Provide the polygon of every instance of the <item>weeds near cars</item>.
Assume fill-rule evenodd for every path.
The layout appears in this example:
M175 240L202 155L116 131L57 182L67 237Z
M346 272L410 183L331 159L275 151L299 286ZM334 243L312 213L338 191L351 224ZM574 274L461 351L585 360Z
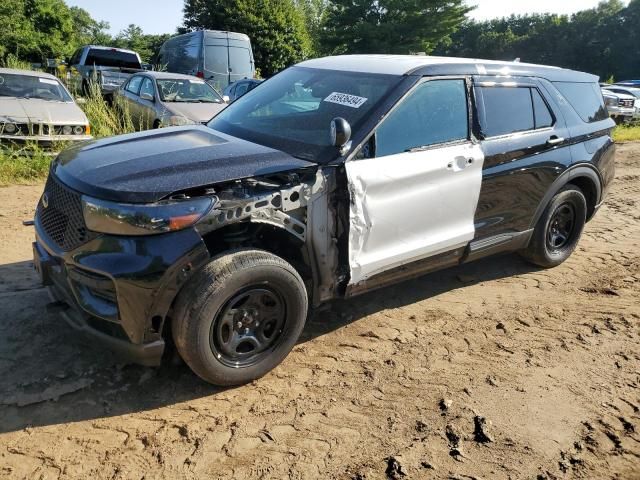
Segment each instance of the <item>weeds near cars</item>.
M622 125L617 127L614 131L613 138L617 142L640 141L640 124L633 125Z
M117 105L109 106L104 100L101 93L100 88L96 83L91 83L90 90L90 95L83 100L79 105L88 117L92 130L93 136L97 138L117 135L135 132L134 123L127 105Z
M51 156L46 154L43 150L36 146L30 146L15 150L0 150L0 185L4 185L22 183L31 183L45 178L48 172Z

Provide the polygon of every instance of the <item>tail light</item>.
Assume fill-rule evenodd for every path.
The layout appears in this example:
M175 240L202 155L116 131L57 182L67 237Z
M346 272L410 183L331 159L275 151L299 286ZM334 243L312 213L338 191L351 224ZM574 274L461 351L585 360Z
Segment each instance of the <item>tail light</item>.
M204 79L204 72L200 71L199 70L196 74L197 77L203 79Z

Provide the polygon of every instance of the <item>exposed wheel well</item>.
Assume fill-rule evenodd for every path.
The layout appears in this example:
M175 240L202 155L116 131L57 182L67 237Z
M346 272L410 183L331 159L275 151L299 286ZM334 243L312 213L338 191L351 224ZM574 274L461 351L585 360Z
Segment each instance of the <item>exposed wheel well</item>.
M591 219L595 212L595 208L598 201L598 191L596 186L591 178L584 176L573 178L567 183L578 187L582 191L584 195L587 202L587 221Z
M283 229L267 224L244 222L239 222L211 232L202 237L212 257L228 250L247 247L262 249L281 257L293 266L308 285L312 279L311 268L307 257L303 242Z

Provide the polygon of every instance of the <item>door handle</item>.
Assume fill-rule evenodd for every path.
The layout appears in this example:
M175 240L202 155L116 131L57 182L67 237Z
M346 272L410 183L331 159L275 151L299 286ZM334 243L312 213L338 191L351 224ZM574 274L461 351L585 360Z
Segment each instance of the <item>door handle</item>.
M565 139L563 137L559 137L554 135L547 140L547 145L552 146L554 146L563 143Z
M473 164L475 160L473 157L466 157L460 156L455 158L455 161L449 162L447 165L447 169L453 170L455 171L459 171L463 170Z

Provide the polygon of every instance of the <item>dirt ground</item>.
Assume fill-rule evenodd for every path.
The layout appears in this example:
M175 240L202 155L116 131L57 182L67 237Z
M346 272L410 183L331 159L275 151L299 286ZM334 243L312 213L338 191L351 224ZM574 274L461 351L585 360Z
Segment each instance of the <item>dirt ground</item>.
M183 365L167 365L157 369L120 365L99 347L83 346L55 314L47 312L48 295L38 284L30 262L32 229L21 226L21 220L30 217L43 185L0 188L0 478L89 478L100 479L209 478L292 479L535 478L541 479L592 478L640 479L640 144L625 144L618 148L616 182L605 206L587 227L579 249L566 264L551 270L535 269L512 254L437 273L365 296L313 316L301 341L284 363L267 377L241 388L223 390L203 384Z

